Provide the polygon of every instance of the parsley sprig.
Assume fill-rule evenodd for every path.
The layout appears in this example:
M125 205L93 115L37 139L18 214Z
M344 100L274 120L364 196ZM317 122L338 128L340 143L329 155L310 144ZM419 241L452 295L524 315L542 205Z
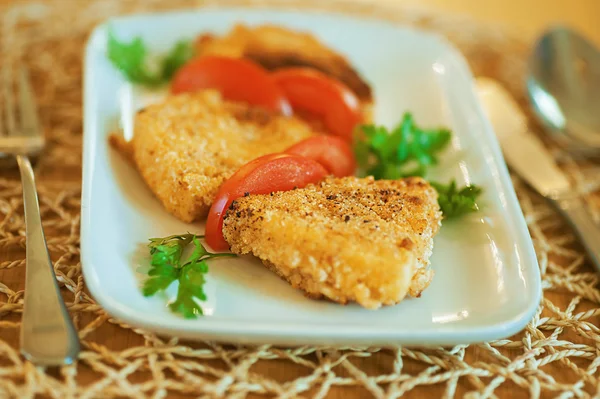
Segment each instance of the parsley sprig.
M410 113L405 113L401 123L390 132L384 126L366 125L361 127L366 140L359 140L355 148L356 156L360 167L368 174L377 179L396 179L411 176L425 176L428 167L438 163L437 155L445 148L450 141L451 135L450 131L446 129L425 129L418 127Z
M455 180L451 180L449 184L445 185L437 182L429 182L435 188L438 193L438 202L442 211L444 218L447 219L455 218L462 215L479 210L476 201L477 197L482 193L482 189L475 185L468 185L461 188L458 188Z
M366 175L371 175L376 179L396 179L412 176L425 177L430 167L438 164L438 155L449 145L451 138L451 132L447 129L442 128L434 129L425 129L417 125L410 113L405 113L399 125L390 131L383 126L369 125L363 125L358 132L354 148L359 169ZM470 212L477 211L476 199L483 192L480 187L473 185L458 188L455 180L451 180L448 184L431 182L432 186L438 191L438 201L445 219L455 218Z
M120 41L116 38L113 32L109 30L108 39L107 54L110 61L125 75L126 79L134 83L152 87L160 85L170 80L174 73L183 65L196 55L192 42L184 40L178 42L160 62L160 67L156 70L152 70L148 64L148 52L145 44L141 38L137 37L130 42Z
M176 235L160 238L151 238L149 245L151 260L151 267L148 272L149 278L144 282L143 289L144 296L151 296L160 291L166 290L173 282L178 281L179 285L175 301L169 304L170 309L186 318L193 318L204 313L198 301L206 301L206 295L204 291L205 277L208 271L207 261L214 258L236 256L229 253L209 253L200 241L201 236L189 234ZM185 248L190 244L193 245L193 251L183 262L181 258Z

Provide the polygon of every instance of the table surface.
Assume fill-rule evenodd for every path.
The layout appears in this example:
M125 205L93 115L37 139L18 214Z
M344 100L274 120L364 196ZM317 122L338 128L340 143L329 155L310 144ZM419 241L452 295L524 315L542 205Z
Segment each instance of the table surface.
M368 0L374 1L436 7L455 13L460 13L472 16L482 21L503 24L522 31L531 40L550 24L557 22L564 22L580 30L600 44L600 28L597 23L600 16L600 0L573 0L568 2L561 0L546 1L526 0L485 1L477 0L456 0L452 1L436 0ZM304 372L300 366L284 366L277 362L267 362L254 365L252 372L269 376L272 380L283 381L300 377ZM368 375L382 374L382 369L393 363L392 354L379 356L380 361L363 361L359 358L353 363ZM141 343L139 336L132 332L127 334L119 333L111 340L110 347L122 350ZM420 387L407 397L442 397L448 388L443 386ZM328 397L337 398L363 397L368 392L363 389L337 388L330 391ZM550 292L545 295L557 308L566 309L572 301L574 296L558 292ZM405 371L414 374L424 369L424 366L408 362L404 366ZM477 350L467 355L469 363L476 363L481 355L483 362L486 358L483 352ZM567 371L563 376L556 376L560 381L566 383L572 382L581 377ZM0 261L5 261L15 254L0 244ZM590 302L582 309L593 311L596 325L598 322L598 304ZM11 345L16 345L16 334L3 334L0 338ZM509 384L501 390L503 397L518 391ZM117 331L117 327L111 325L102 332L108 336ZM23 274L13 273L10 277L12 282L23 278ZM11 0L0 0L0 6L22 2ZM546 372L551 373L558 367L554 362L548 365ZM570 339L575 342L582 340L575 334L570 334ZM68 6L79 0L63 0L64 5ZM0 271L0 281L7 282L1 278L9 276ZM598 376L596 369L592 369L590 374ZM465 392L459 388L458 393ZM188 397L176 395L171 397ZM581 294L585 298L585 293Z
M473 0L374 0L384 3L392 3L416 5L432 7L454 13L468 15L480 21L503 24L512 29L518 29L531 39L542 32L549 26L556 24L566 24L580 31L600 46L600 26L597 21L600 16L600 1L594 0L576 0L572 1L562 0L489 0L485 1Z
M539 34L550 25L558 23L567 24L579 30L600 46L600 25L598 25L598 19L600 15L600 1L595 0L469 0L358 0L365 2L385 3L417 6L422 7L429 7L454 13L468 15L480 21L503 24L510 28L522 30L528 37L532 38ZM26 0L0 0L0 6L14 3L22 2ZM70 3L80 0L63 0L66 7Z

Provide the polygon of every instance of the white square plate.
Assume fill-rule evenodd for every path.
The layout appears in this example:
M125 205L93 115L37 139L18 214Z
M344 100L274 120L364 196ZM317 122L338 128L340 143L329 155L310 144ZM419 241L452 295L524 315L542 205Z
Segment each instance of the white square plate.
M85 123L81 247L84 276L92 295L107 312L131 325L180 337L238 342L284 344L386 345L405 344L433 345L465 343L502 338L518 332L531 319L540 300L541 288L537 259L495 136L474 94L472 77L462 56L444 40L433 35L379 21L358 19L332 14L249 9L208 9L177 13L137 16L115 19L97 28L90 37L85 60ZM324 42L346 55L373 86L376 98L375 122L389 126L398 122L404 110L412 111L418 124L426 126L446 126L454 130L452 145L430 177L444 182L455 177L460 184L472 182L483 186L482 211L443 226L436 240L431 264L436 274L433 282L420 299L407 299L400 304L375 311L307 299L252 258L221 260L212 263L207 287L208 301L202 305L207 315L191 321L172 314L165 305L174 287L163 297L146 298L141 294L139 266L148 263L146 243L148 238L186 232L202 232L203 226L183 224L165 212L134 170L106 145L109 132L131 116L131 105L148 100L127 84L105 56L108 26L123 40L140 35L154 51L163 52L179 39L203 32L225 33L239 20L253 25L268 22L314 33Z

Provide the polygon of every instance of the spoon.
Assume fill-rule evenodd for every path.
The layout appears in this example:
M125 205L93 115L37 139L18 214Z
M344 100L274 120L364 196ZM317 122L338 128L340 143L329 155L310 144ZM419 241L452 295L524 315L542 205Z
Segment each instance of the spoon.
M565 27L556 27L546 32L536 44L529 60L527 84L528 95L536 116L542 124L552 135L557 142L575 153L587 156L600 154L600 50L576 32Z

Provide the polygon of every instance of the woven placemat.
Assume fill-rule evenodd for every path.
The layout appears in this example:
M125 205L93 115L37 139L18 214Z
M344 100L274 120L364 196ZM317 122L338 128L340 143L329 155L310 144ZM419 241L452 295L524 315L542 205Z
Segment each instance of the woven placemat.
M83 351L77 364L52 371L34 367L18 354L18 336L23 297L25 236L20 183L14 170L0 169L0 397L30 398L38 395L55 398L166 397L340 397L464 397L591 397L600 395L599 371L600 361L600 296L598 277L586 263L581 247L556 213L515 178L513 180L535 244L543 278L544 298L537 313L524 332L508 339L468 346L462 345L451 348L357 348L337 349L321 347L280 348L269 346L243 346L185 342L134 329L108 317L86 292L79 264L79 224L82 124L82 52L87 36L94 25L114 15L187 6L216 6L212 3L187 1L51 0L36 2L1 0L0 5L0 69L27 64L32 73L43 123L50 145L36 167L44 225L59 282L82 339ZM261 1L218 1L218 5L265 5L325 9L414 25L446 35L466 56L476 76L493 77L506 85L527 110L522 90L525 57L529 47L516 36L466 19L410 8L388 8L365 3ZM573 159L556 147L552 150L598 215L600 196L592 194L600 187L599 167Z

